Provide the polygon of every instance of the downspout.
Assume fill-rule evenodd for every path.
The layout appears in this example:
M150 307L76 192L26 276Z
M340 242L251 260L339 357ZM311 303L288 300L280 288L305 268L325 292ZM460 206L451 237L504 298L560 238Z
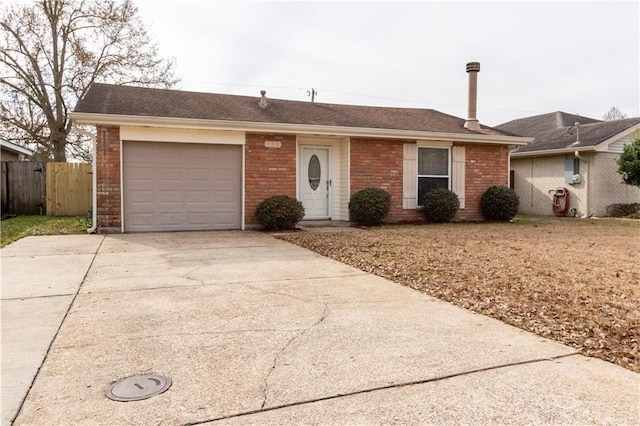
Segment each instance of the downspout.
M530 178L530 207L534 208L533 207L534 205L533 201L534 193L534 184L533 180L534 176L534 160L535 159L531 158Z
M510 145L507 149L508 153L507 154L507 181L507 185L510 189L512 185L511 178L511 147ZM515 189L515 184L514 186L514 191Z
M580 160L585 162L587 166L587 171L585 181L585 213L584 217L589 217L589 191L590 169L590 164L585 157L580 156L578 150L574 151L574 156Z
M96 135L81 129L77 127L75 123L73 125L74 130L83 135L90 137L92 144L92 153L93 151L92 160L92 225L87 231L88 235L89 234L95 233L97 228L97 213L96 209L97 205L97 183L96 160Z

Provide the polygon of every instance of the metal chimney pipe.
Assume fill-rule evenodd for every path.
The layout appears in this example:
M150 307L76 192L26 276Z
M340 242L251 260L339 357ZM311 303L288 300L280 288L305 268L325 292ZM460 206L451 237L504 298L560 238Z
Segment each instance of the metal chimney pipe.
M469 76L468 80L469 84L468 91L468 112L467 119L464 125L465 128L475 131L481 131L479 122L476 116L477 112L477 75L480 70L480 62L470 62L466 64L466 71Z
M259 105L261 108L265 108L268 106L268 102L266 97L266 93L265 89L260 91L261 97L259 101Z

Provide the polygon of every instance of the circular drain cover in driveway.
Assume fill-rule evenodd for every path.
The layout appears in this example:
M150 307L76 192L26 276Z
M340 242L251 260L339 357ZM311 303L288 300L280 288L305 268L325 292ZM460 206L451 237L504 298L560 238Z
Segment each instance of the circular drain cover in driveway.
M106 392L106 396L112 400L125 402L130 401L134 401L146 399L164 392L171 386L172 382L170 378L158 375L148 374L136 375L123 378L110 385Z

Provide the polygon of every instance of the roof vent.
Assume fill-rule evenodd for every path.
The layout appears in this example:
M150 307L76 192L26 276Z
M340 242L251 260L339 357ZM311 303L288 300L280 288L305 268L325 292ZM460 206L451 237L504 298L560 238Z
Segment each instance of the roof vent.
M259 102L259 106L262 108L266 108L268 106L268 102L266 96L266 90L262 90L260 91L261 97Z
M568 128L566 133L567 135L571 135L571 130L574 126L576 129L576 141L575 141L569 146L572 146L576 145L580 143L580 124L579 122L575 122L574 125Z
M477 105L477 75L480 70L480 62L470 62L466 64L466 71L469 75L468 84L469 84L468 91L468 114L464 126L466 128L473 131L480 131L481 129L476 115Z

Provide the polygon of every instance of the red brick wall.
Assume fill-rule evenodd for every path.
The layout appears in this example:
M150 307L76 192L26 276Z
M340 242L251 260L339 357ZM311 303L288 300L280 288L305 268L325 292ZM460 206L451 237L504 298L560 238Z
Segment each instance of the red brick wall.
M391 193L391 210L386 220L390 222L407 221L419 221L424 220L424 216L421 212L414 209L402 209L403 191L403 143L415 143L415 141L352 138L351 143L350 159L351 157L350 174L351 195L368 186L383 188ZM458 212L455 220L483 220L480 208L480 198L487 188L493 185L507 185L508 179L508 147L503 145L483 144L454 144L465 147L465 179L466 183L465 204L465 209Z
M296 198L296 135L278 134L247 134L245 150L245 223L254 224L255 209L259 202L273 195L288 195ZM422 213L412 209L402 209L403 189L403 144L415 141L353 138L350 147L350 194L370 186L382 188L391 193L391 209L387 222L424 220ZM99 228L121 228L121 176L119 127L98 126L96 146L97 178L97 224ZM466 209L458 211L457 220L481 220L480 197L490 185L508 185L508 146L492 145L460 144L465 146ZM265 148L265 141L281 142L281 148Z
M246 135L245 158L245 223L250 224L255 224L255 209L259 203L270 196L279 195L286 195L296 198L296 136L283 134L248 134ZM281 142L281 148L265 148L265 141Z
M464 144L465 148L465 181L466 187L465 210L460 210L456 219L465 220L482 220L483 218L480 207L480 200L482 195L489 187L494 185L503 186L508 186L508 145L479 144Z
M120 180L121 176L120 151L120 131L119 127L115 127L97 126L96 150L97 184L97 209L96 209L98 229L103 228L121 228L121 187Z
M377 187L387 190L391 196L391 209L386 221L391 222L420 220L424 217L415 210L402 210L403 194L403 143L412 143L416 141L374 139L352 138L350 148L350 193L353 194L367 187Z

